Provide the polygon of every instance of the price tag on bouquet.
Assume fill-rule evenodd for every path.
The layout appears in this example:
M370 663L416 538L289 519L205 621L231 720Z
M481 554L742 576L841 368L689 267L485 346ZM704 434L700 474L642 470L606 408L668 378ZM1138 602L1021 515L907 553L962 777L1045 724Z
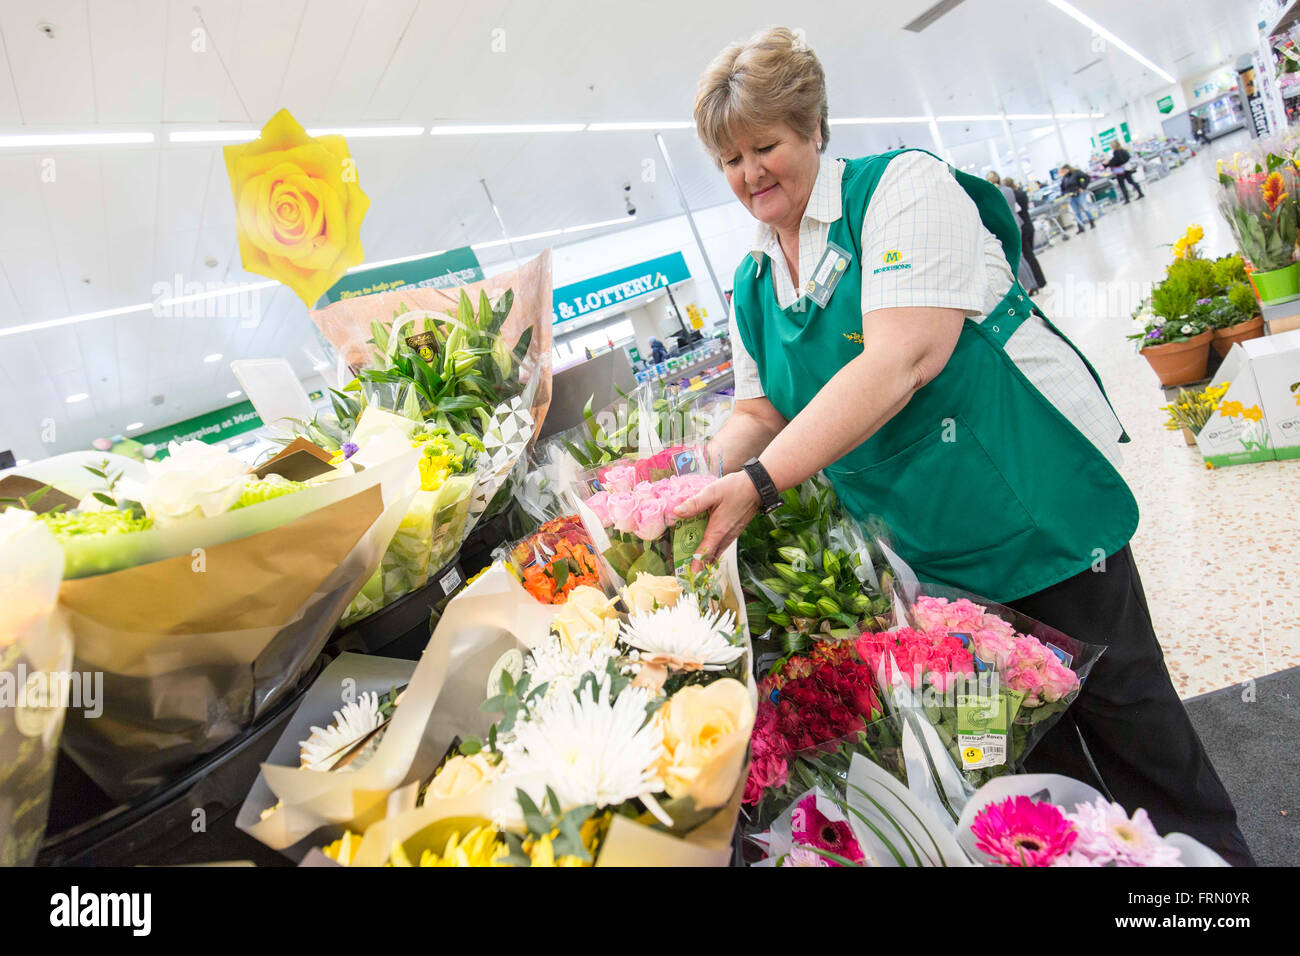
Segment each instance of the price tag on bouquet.
M1010 709L1004 695L957 694L957 740L963 771L1003 765L1007 762L1007 745L1010 722Z

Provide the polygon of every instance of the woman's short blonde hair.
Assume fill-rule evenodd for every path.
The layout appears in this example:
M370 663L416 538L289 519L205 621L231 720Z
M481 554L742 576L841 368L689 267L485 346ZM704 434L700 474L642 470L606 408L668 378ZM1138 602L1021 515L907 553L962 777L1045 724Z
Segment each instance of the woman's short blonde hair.
M723 50L701 75L693 112L698 136L717 162L737 133L750 133L781 121L802 136L820 140L823 151L829 141L828 106L824 71L815 54L797 34L785 27L775 27L755 33L749 40L732 44Z

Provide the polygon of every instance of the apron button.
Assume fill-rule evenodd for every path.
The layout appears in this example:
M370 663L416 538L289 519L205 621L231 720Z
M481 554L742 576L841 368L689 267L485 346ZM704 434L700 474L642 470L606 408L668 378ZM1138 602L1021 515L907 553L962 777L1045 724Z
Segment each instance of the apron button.
M1016 314L1014 308L1009 308L1008 310L1008 314L1013 316Z
M994 333L998 333L1000 331L999 326L995 325L991 327Z

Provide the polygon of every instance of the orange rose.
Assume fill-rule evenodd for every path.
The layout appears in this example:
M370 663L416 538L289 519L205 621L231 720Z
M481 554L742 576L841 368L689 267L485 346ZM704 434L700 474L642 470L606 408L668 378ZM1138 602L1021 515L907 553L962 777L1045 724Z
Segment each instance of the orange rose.
M278 280L293 289L309 308L351 267L364 261L359 232L370 202L357 183L355 168L344 137L337 135L310 137L286 109L279 111L263 128L260 138L245 144L224 147L223 151L237 209L237 233L243 269Z

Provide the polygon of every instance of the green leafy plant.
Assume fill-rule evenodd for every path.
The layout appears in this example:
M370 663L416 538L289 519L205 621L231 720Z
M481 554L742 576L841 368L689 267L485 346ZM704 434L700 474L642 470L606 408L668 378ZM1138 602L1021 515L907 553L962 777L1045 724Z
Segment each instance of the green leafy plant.
M1246 282L1245 264L1240 255L1234 255L1225 256L1213 262L1214 276L1215 283L1219 290L1227 290L1237 283L1242 283Z
M1236 310L1245 317L1242 321L1246 321L1259 313L1259 303L1249 282L1243 280L1227 286L1227 298Z

